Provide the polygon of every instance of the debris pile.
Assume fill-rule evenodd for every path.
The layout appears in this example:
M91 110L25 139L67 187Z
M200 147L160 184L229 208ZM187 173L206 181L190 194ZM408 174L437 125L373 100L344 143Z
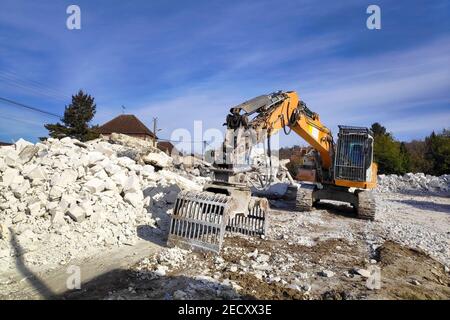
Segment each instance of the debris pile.
M133 244L137 238L137 229L138 225L157 226L159 219L156 214L167 213L181 189L201 190L202 179L176 172L170 165L171 158L158 150L145 145L145 141L121 135L116 135L109 138L114 140L99 139L85 143L68 137L60 140L50 138L45 142L33 144L21 139L13 146L0 147L0 270L6 269L9 263L14 262L14 256L22 255L28 263L39 265L45 263L62 263L94 248L105 246Z
M172 248L164 249L157 254L149 258L145 258L139 263L137 267L137 271L146 271L141 274L142 278L143 277L149 278L148 271L151 271L150 278L157 278L155 277L165 276L167 272L172 272L186 264L187 256L191 251L181 249L177 247Z
M212 165L212 164L206 161L205 161L194 155L186 155L188 156L183 156L178 158L177 161L176 166L193 175L198 176L208 176L210 173L210 169Z
M378 182L377 191L382 192L418 191L433 192L446 192L450 190L450 175L443 175L438 177L429 175L425 175L424 173L407 173L402 176L396 175L378 175Z
M290 198L289 187L298 185L291 176L286 166L291 161L288 159L280 159L273 155L270 157L266 154L264 150L259 148L253 148L250 157L251 165L255 171L250 174L249 181L253 194L262 197L266 197L269 199L273 199Z

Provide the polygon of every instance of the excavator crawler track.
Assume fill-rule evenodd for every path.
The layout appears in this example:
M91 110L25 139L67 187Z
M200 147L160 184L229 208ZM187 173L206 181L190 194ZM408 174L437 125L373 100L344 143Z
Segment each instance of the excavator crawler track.
M218 253L222 247L225 231L240 233L253 236L264 235L267 229L267 200L258 198L250 198L247 214L233 214L231 209L232 197L222 194L204 191L200 192L181 191L177 198L171 219L168 242L169 246L177 245L182 247L195 248L211 251Z
M296 210L299 211L308 211L312 210L313 204L313 194L315 187L314 185L304 184L297 188L296 203Z
M373 220L375 219L376 209L376 205L375 198L372 192L370 191L359 191L357 194L358 200L358 204L356 209L357 211L357 217L360 219L369 220Z

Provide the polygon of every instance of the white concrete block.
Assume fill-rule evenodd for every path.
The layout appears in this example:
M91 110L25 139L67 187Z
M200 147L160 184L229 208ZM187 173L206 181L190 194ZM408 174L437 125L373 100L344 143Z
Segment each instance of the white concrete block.
M31 146L34 144L21 138L15 143L15 147L18 154L19 153L27 146Z
M132 205L136 208L142 208L143 206L143 197L142 192L134 192L136 193L128 192L130 193L126 193L124 197L124 200Z
M19 170L11 168L9 168L5 170L2 175L3 185L7 187L11 185L16 178L20 175Z
M24 176L29 179L33 181L36 180L45 180L47 179L47 175L43 169L43 168L37 165L34 165L30 168L24 174Z
M55 174L51 180L51 186L58 186L64 188L68 185L74 183L76 180L78 176L78 172L72 169L66 169L60 174Z
M83 221L86 217L85 212L80 206L74 205L73 207L72 205L66 213L69 217L71 217L74 221L79 222Z
M89 200L84 200L80 202L79 206L85 211L85 215L88 217L90 217L93 213L93 209L91 204Z
M105 185L103 181L97 178L92 178L84 184L84 187L89 191L92 193L98 193L104 190L105 189Z
M130 175L126 180L124 185L123 186L123 191L125 192L129 192L134 193L142 190L141 189L139 178L135 175Z

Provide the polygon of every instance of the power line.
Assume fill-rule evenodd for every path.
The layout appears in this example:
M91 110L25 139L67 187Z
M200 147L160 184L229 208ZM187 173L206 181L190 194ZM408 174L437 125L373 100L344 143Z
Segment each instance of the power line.
M15 121L20 123L29 124L37 126L42 126L42 124L41 123L33 122L35 121L30 121L22 119L14 118L16 117L11 117L0 115L0 119L4 119L12 121Z
M27 93L25 94L38 95L47 98L57 100L61 102L67 101L58 96L56 96L50 93L44 89L31 87L32 86L25 85L17 81L11 79L4 82L7 84L5 85L17 88L23 92ZM3 81L4 79L1 73L0 74L0 81Z
M19 102L15 101L2 97L0 97L0 101L3 101L13 105L28 109L33 111L48 115L61 119L62 117L61 115L57 115L57 114L46 111L42 109L38 108L23 104Z
M57 99L57 100L66 101L66 95L62 91L56 90L40 82L34 80L22 78L17 72L11 71L0 70L0 77L11 85L14 85L22 88L26 90L32 91L36 93Z
M209 143L212 141L202 140L175 140L159 138L157 139L160 141L174 142L181 143Z

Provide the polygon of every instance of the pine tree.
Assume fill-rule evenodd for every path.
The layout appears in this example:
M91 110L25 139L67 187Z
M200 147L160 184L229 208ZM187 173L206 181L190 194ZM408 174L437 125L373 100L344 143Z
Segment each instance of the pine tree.
M448 174L450 173L450 134L448 130L443 130L443 133L437 134L433 131L429 137L426 137L425 141L426 147L425 156L432 164L431 174L437 175Z
M371 127L371 131L373 132L374 136L380 136L388 134L386 128L379 123L378 122L374 122Z
M391 133L387 132L385 127L378 123L374 123L371 127L371 129L374 134L374 159L378 166L379 173L386 174L402 174L406 172L409 166L407 153L404 144L402 147L401 143L395 140Z
M72 96L72 101L70 105L65 107L64 117L61 120L63 124L59 123L53 124L46 124L45 128L49 131L49 135L54 138L60 138L68 136L75 138L81 141L85 141L97 138L99 135L96 131L96 127L90 127L89 123L95 115L96 109L96 105L93 97L85 93L81 89L77 94Z
M400 155L402 159L402 165L403 171L404 173L412 171L411 170L411 157L406 146L406 143L404 142L400 142Z

